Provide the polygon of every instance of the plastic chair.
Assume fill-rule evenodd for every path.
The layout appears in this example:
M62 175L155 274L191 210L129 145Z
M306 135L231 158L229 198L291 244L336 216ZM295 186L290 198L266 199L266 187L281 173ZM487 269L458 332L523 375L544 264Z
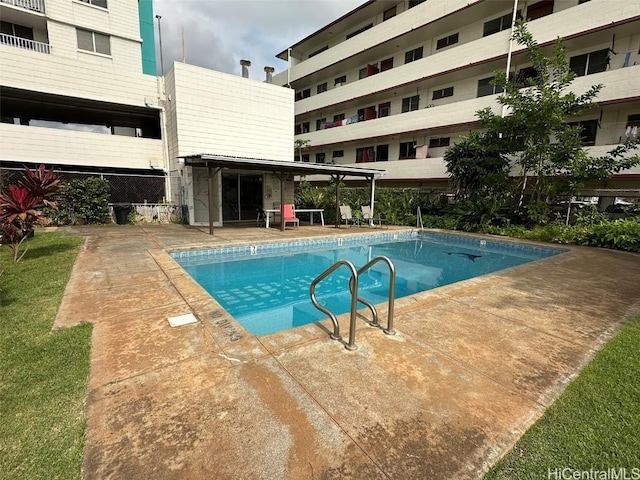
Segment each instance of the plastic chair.
M362 216L369 226L376 226L375 224L376 220L378 224L377 226L381 228L383 224L388 224L388 220L380 217L379 215L377 219L372 217L371 213L371 209L369 205L361 206Z
M286 229L287 223L294 223L298 229L299 225L299 219L295 215L295 208L293 204L283 204L283 211L282 220Z
M360 219L352 217L352 212L350 206L344 205L339 207L341 219L345 222L345 225L349 226L349 224L354 225L360 225Z

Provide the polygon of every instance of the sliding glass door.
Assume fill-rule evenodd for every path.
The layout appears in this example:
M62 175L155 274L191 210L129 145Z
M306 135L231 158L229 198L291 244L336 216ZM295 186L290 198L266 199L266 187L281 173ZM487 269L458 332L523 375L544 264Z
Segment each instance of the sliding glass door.
M263 175L247 174L223 173L222 180L222 200L223 222L227 222L255 220L257 215L257 208L262 208L263 190Z

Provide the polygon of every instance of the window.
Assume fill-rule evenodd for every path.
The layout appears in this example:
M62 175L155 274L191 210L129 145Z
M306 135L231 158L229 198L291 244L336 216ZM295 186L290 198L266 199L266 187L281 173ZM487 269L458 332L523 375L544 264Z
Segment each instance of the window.
M625 136L628 140L629 137L634 138L638 138L638 129L640 126L640 114L633 114L628 116L627 122L625 130Z
M356 148L356 163L361 163L372 162L376 161L375 151L373 147L369 146L370 147Z
M442 137L440 138L433 138L429 140L429 148L446 147L450 146L450 137Z
M453 85L452 87L442 88L444 89L435 90L433 93L432 100L435 100L447 97L453 96L454 89Z
M366 108L360 109L357 111L358 119L359 122L373 119L377 118L377 113L374 105Z
M483 36L485 37L499 32L511 28L512 14L510 13L498 18L489 21L484 23L484 27Z
M438 40L437 39L436 50L444 48L454 44L458 43L459 37L459 35L460 34L456 33L445 37Z
M575 127L580 127L582 131L581 135L582 139L582 145L588 146L591 145L595 145L596 134L598 127L598 120L594 119L568 123L568 125Z
M387 103L383 103L378 106L378 117L385 117L390 115L390 102L385 102Z
M325 153L317 153L315 156L315 162L318 164L324 164L325 162Z
M387 9L389 10L384 11L383 16L383 21L385 21L395 16L396 16L396 6L392 6L394 7Z
M389 159L389 146L388 144L386 145L378 145L376 148L376 161L388 161Z
M295 125L295 135L299 135L305 133L309 133L310 124L309 122L305 122L300 124Z
M342 85L346 83L346 75L344 75L342 76L334 79L334 86L338 86Z
M576 73L577 76L582 76L605 71L609 62L609 49L604 49L572 57L570 59L569 65L571 70Z
M419 106L419 97L420 96L416 95L411 97L407 97L402 100L402 113L410 112L411 111L418 110Z
M327 84L326 82L317 86L317 94L319 94L327 91Z
M345 115L344 113L340 113L342 114L334 115L333 120L334 122L343 120L345 119Z
M324 129L324 126L326 122L326 118L316 119L316 130L320 130Z
M346 39L349 39L373 27L373 24L371 23L353 32L346 35Z
M86 51L89 51L106 55L110 55L110 36L90 31L77 28L77 39L78 49Z
M633 115L628 115L627 126L630 127L640 127L640 114L631 114Z
M416 152L416 142L404 142L400 144L399 155L399 159L411 159L415 158Z
M409 8L412 8L424 2L426 0L409 0Z
M304 89L306 90L298 91L296 92L295 97L295 101L298 101L310 97L310 89Z
M344 157L344 150L337 150L332 152L332 158L339 158Z
M491 83L494 79L494 77L487 77L489 78L482 79L478 81L478 87L477 96L479 97L501 93L504 91L502 87L493 85Z
M533 20L549 15L553 13L554 5L554 0L544 0L531 5L527 9L527 18L529 21Z
M1 27L1 33L8 35L30 40L34 40L33 32L33 28L29 27L4 21L0 21Z
M359 70L359 79L362 79L367 77L367 69L366 67Z
M384 71L389 70L393 68L393 61L394 61L393 57L380 61L380 71Z
M304 163L309 163L309 154L303 154L301 158L298 156L295 157L295 161L301 161Z
M126 107L113 105L107 109L101 102L68 98L61 104L55 95L39 94L37 102L3 89L0 98L1 123L11 123L16 125L77 131L93 134L123 136L142 138L161 139L161 134L159 113L153 109L136 112L130 112Z
M107 7L107 0L79 0L84 3L85 3L104 8L106 9Z
M515 79L515 83L518 88L522 88L530 86L533 82L534 79L538 76L538 72L535 68L531 67L527 67L520 70L517 74Z
M409 51L405 53L405 64L421 59L423 56L423 47L419 47L417 48Z
M311 58L329 49L328 45L327 45L313 52L308 55L308 58Z

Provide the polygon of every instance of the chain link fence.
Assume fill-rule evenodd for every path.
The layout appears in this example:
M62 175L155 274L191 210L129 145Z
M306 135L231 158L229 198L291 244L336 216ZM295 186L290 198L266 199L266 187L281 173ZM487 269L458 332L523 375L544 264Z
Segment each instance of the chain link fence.
M90 178L101 178L107 181L110 187L109 204L130 204L135 213L137 221L166 223L173 222L181 222L183 213L182 202L183 191L181 178L177 173L168 175L160 174L156 175L140 174L84 172L53 169L63 182ZM0 169L0 190L4 189L7 185L16 184L24 171L24 166L16 167L2 165ZM167 190L169 184L173 195L170 199Z

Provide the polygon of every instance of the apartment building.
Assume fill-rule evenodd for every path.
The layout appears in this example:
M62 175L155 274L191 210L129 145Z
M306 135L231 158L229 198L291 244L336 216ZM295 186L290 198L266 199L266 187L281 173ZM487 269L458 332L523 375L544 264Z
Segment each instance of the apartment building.
M0 36L0 167L10 169L45 163L73 177L101 174L111 182L113 201L160 202L165 193L165 172L167 164L163 146L162 117L156 73L152 0L0 0L1 31Z
M500 114L501 106L495 101L500 92L489 83L497 70L505 70L509 51L514 0L411 0L389 1L369 1L293 45L276 56L289 62L289 69L274 77L274 82L295 88L295 138L309 141L309 147L298 160L313 163L354 164L381 161L387 172L382 181L400 185L446 186L446 170L443 160L444 151L472 129L479 128L475 112L488 106ZM599 107L579 118L570 119L583 127L585 147L595 155L602 154L637 133L640 117L640 2L623 0L518 0L516 16L528 20L528 28L540 45L550 45L558 37L563 37L567 57L577 76L571 89L580 94L596 83L605 86L598 97ZM531 74L531 67L521 47L514 45L510 71L520 79ZM608 187L637 188L640 184L640 168L623 171L608 183Z

